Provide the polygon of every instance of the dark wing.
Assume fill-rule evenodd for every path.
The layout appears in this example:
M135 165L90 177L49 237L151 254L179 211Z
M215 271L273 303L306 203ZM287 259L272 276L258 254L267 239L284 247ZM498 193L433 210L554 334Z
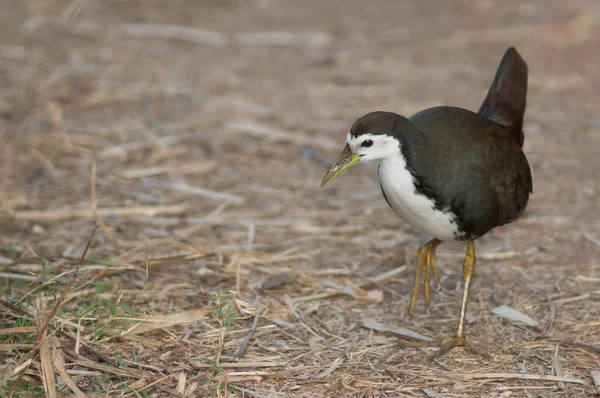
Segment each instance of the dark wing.
M514 141L510 130L479 115L464 109L449 107L438 107L422 111L410 118L410 122L422 133L406 136L403 153L417 183L417 188L429 197L433 197L437 208L441 210L449 210L456 215L459 227L465 234L465 239L476 238L488 232L492 228L512 222L521 215L527 204L532 185L529 165L518 143Z

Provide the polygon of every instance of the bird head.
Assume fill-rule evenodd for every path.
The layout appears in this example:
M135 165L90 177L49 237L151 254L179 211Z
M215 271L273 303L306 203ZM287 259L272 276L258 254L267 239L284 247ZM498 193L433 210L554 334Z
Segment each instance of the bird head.
M330 169L322 180L321 187L325 186L328 182L334 179L356 164L366 162L372 160L381 160L390 157L396 156L400 154L400 142L395 133L405 118L390 112L372 112L358 119L352 126L348 133L345 146L341 154L335 163Z

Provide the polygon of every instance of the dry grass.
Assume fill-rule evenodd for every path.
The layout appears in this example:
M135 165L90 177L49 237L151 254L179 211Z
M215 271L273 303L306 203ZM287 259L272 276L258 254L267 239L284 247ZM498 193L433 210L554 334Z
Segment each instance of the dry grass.
M22 0L0 4L0 134L0 225L1 331L0 396L26 396L387 397L536 397L546 396L587 397L600 392L600 183L598 177L600 63L599 10L595 2L460 2L379 2L367 8L363 2L310 2L246 1L103 2ZM534 173L534 195L523 219L477 241L478 263L467 332L475 350L457 349L431 364L425 360L433 348L422 345L453 333L458 314L463 246L444 243L438 253L443 285L428 314L422 309L414 321L403 316L419 241L423 238L395 218L381 197L373 168L359 168L322 191L318 182L339 150L349 123L369 110L390 109L406 114L441 103L477 108L499 59L507 45L517 45L531 67L531 86L526 124L526 151Z

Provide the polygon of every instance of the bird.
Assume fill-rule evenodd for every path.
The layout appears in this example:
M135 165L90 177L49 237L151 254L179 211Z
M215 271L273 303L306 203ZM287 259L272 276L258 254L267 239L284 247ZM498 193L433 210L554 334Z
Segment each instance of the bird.
M343 151L321 181L321 188L356 164L378 160L378 177L383 196L394 212L409 225L432 237L418 249L416 272L406 311L412 317L415 313L421 281L424 277L425 307L430 308L430 284L432 276L439 289L440 279L436 264L436 248L444 241L465 242L467 247L463 263L462 298L458 325L453 338L443 340L439 348L429 358L435 358L455 348L466 345L465 320L476 261L474 241L494 228L513 222L522 215L533 192L530 166L522 149L524 140L523 125L527 94L528 66L514 46L505 51L490 87L478 112L451 106L437 106L423 110L408 118L392 112L382 111L370 112L356 120L348 131Z

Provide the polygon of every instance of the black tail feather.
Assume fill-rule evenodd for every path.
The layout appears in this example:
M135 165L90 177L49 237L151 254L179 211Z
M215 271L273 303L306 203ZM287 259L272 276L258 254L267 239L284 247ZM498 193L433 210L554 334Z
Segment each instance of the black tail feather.
M502 59L488 93L481 106L478 113L483 116L507 127L514 132L515 136L522 146L524 136L522 128L526 105L528 70L528 66L514 47L510 47L506 51Z

